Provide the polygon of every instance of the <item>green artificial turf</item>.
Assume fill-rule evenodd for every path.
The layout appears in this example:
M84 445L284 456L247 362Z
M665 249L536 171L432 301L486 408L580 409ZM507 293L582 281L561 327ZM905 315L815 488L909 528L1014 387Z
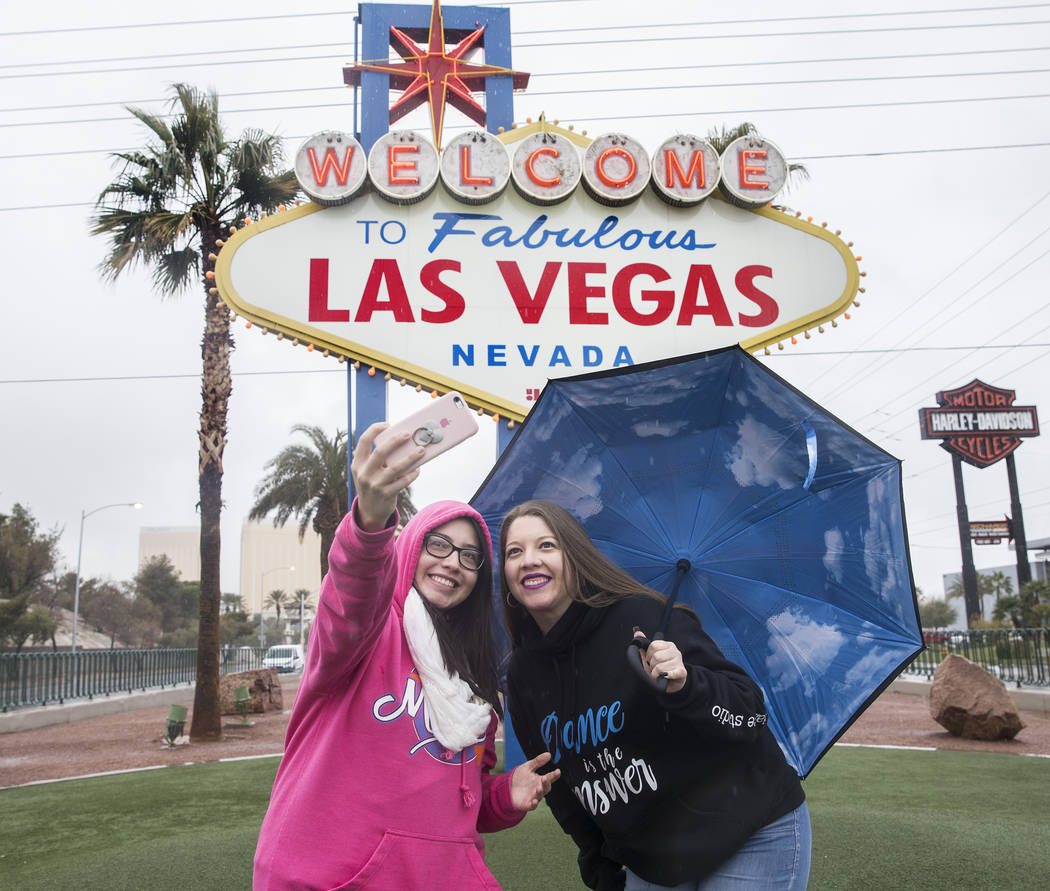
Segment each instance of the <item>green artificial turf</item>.
M1029 889L1045 887L1050 880L1050 760L1006 755L953 752L919 752L839 747L829 753L806 782L814 839L810 889L900 889L942 891Z
M833 748L805 783L815 832L810 889L950 889L956 891L1042 888L1050 871L1050 760L1001 755L846 748ZM249 888L254 847L277 764L277 758L219 764L197 765L11 789L0 791L0 889L101 889L134 891L159 886L217 891ZM486 837L489 864L506 891L573 891L580 888L574 848L543 806L515 829Z
M279 759L268 758L241 762L192 765L11 789L0 792L0 807L4 816L0 829L0 888L34 889L71 888L145 889L160 886L184 889L250 889L252 856Z

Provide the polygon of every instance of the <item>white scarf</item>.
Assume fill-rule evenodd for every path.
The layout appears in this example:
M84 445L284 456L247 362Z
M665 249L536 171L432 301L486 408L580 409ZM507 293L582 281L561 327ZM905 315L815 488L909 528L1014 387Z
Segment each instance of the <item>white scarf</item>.
M450 751L457 752L477 742L484 734L490 720L491 706L475 694L467 683L455 672L450 674L442 657L433 622L420 596L413 587L409 592L404 605L404 629L409 648L423 686L428 726L441 744Z

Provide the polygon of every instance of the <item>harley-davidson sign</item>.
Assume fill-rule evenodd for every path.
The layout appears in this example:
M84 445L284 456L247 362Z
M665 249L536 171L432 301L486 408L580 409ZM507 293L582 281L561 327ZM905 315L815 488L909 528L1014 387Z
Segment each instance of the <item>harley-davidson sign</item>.
M1022 438L1040 435L1036 406L1014 406L1015 391L992 386L976 379L963 387L939 392L936 397L940 407L919 409L922 439L940 439L942 447L959 455L961 459L977 467L987 467L1006 457L1018 447Z

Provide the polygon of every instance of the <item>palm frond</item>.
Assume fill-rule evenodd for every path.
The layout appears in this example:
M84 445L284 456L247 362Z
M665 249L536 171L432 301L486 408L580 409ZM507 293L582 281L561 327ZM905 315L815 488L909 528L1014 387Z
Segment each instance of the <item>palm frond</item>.
M230 159L233 167L240 170L254 169L263 171L272 169L281 163L283 159L282 143L280 137L274 134L269 134L259 129L247 129L238 140L230 145Z
M727 146L737 138L757 132L755 125L746 121L728 128L724 124L720 127L708 131L707 139L720 155L724 152Z
M153 212L132 210L116 207L108 207L101 210L92 220L91 234L109 234L111 249L100 265L100 271L104 278L115 280L124 270L137 261L153 262L173 249L173 240L161 236L152 228Z
M319 516L323 523L338 523L347 508L347 443L345 431L339 430L330 438L321 427L298 424L290 432L306 436L310 445L298 443L287 446L266 464L267 476L256 486L256 498L249 515L250 520L260 520L272 513L274 525L283 525L293 516L298 519L300 540L311 525L316 527Z
M290 171L274 176L253 171L244 171L239 173L233 185L236 191L236 198L222 208L223 214L232 213L236 216L257 215L260 211L271 212L293 200L299 192L299 186L293 171Z
M163 294L174 294L193 283L199 270L200 254L192 247L188 246L181 249L172 249L153 259L152 266L152 279L155 287Z
M156 135L164 146L169 148L173 146L174 142L172 131L161 117L150 113L142 109L132 106L125 106L125 110L135 117Z
M724 125L716 129L709 130L707 139L720 155L724 153L725 149L734 141L740 137L759 133L755 125L746 121L728 128ZM787 167L787 185L789 189L793 179L807 180L811 177L805 165L797 162L788 162Z
M188 235L193 221L191 213L187 212L176 212L168 210L158 210L149 214L145 223L145 229L149 236L158 242L170 245L176 243L179 239Z

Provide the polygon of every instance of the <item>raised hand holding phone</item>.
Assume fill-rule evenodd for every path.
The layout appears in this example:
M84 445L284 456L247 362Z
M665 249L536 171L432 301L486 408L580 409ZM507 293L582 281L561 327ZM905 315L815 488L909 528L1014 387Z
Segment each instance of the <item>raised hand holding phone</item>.
M479 428L462 396L455 392L451 392L391 426L384 422L373 424L360 437L351 462L351 472L357 494L358 522L364 530L377 531L383 528L396 507L397 494L418 478L421 465L475 434Z
M419 475L417 463L423 452L422 447L412 447L410 434L402 433L389 437L381 444L375 443L379 434L387 430L389 425L385 422L379 422L368 427L358 440L351 463L351 471L357 496L357 520L361 528L367 531L381 531L395 510L398 493L412 483ZM393 453L400 450L404 452L399 459L394 460Z

